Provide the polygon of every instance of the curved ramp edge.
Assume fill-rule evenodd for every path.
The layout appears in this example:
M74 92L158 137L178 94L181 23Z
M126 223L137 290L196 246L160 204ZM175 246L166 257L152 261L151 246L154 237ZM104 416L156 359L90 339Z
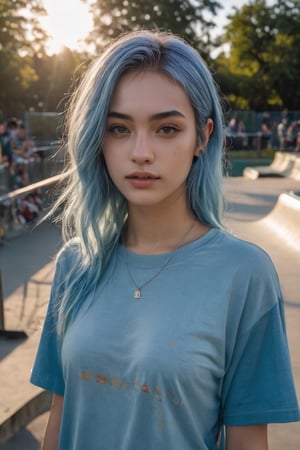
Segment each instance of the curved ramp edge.
M291 173L290 176L292 179L300 181L300 154L296 159Z
M30 423L37 417L50 409L51 401L52 397L51 393L46 391L42 391L29 399L16 411L12 415L8 415L5 421L0 424L0 445L2 445L10 439L22 429Z
M255 222L257 226L267 227L272 234L273 232L273 237L280 239L287 245L294 250L300 253L300 197L292 192L289 193L281 193L274 207L270 213L260 220Z
M0 446L3 444L34 419L49 409L52 396L51 394L30 384L29 379L31 369L34 360L34 356L37 346L39 337L39 333L36 332L0 361L0 371L1 375L0 392Z
M271 164L267 166L263 166L245 167L243 172L243 176L254 180L260 177L285 177L292 176L296 161L300 161L300 157L297 157L297 154L293 153L283 152L275 152L273 160Z

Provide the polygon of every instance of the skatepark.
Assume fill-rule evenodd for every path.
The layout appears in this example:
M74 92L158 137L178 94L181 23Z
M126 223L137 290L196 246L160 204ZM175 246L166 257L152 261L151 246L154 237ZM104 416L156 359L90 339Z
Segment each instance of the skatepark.
M0 339L0 448L4 450L35 450L39 448L47 419L50 399L48 394L29 384L28 380L40 334L48 299L54 267L53 258L61 243L60 228L47 222L11 240L0 248L0 257L2 276L2 286L4 301L4 329L11 333L11 338L6 337L4 332ZM257 244L269 253L278 271L285 300L285 310L288 337L297 392L300 400L300 355L299 351L300 333L300 193L300 176L289 176L292 171L281 176L256 176L226 177L224 185L227 202L225 219L226 227L231 233ZM300 439L300 423L269 425L270 450L298 450ZM19 337L12 338L14 331L21 332Z

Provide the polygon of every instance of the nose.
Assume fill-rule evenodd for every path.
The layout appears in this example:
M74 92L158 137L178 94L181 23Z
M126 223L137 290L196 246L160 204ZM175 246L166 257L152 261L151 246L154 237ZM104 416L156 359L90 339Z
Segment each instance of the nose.
M151 143L149 137L145 134L147 133L138 133L132 147L131 157L132 161L136 163L137 164L148 164L152 162L154 157L154 155Z

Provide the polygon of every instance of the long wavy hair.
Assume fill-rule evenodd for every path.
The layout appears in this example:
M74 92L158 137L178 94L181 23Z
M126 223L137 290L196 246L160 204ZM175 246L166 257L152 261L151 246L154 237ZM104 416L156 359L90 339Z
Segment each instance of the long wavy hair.
M111 100L118 82L127 71L153 70L166 75L180 85L187 94L194 111L198 136L201 140L203 128L209 117L214 121L214 127L204 154L193 162L187 181L187 198L190 209L200 221L212 227L222 228L223 199L222 188L222 166L224 142L224 125L222 109L216 85L208 68L198 52L180 38L168 33L141 31L127 34L114 41L91 65L83 77L70 103L67 118L67 135L66 146L69 156L68 181L55 207L63 205L62 222L64 240L75 242L72 252L77 254L64 281L59 303L58 330L63 335L73 314L78 310L104 274L107 276L114 260L116 248L127 217L127 201L114 185L109 177L102 154L102 145L105 133L107 116Z

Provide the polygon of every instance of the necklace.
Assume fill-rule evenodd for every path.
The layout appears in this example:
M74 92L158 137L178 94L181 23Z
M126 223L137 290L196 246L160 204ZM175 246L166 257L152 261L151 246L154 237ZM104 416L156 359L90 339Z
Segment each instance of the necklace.
M133 283L136 289L134 290L133 294L133 298L137 300L141 299L142 293L142 289L152 282L152 281L158 277L163 270L167 267L177 251L181 244L190 233L194 227L196 223L196 221L195 220L192 224L180 239L176 245L174 249L167 258L163 264L157 272L149 279L142 284L140 285L136 282L131 273L129 268L128 261L128 253L126 253L125 263L128 275L130 279Z

